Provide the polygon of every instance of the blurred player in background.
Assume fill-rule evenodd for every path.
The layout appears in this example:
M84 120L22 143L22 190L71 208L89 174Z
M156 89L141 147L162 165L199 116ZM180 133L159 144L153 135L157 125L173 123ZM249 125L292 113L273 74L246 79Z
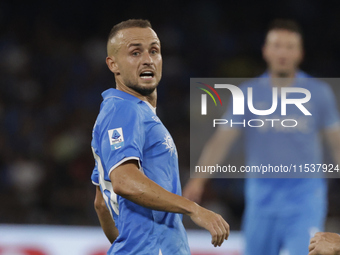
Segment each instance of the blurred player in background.
M309 247L309 251L308 255L339 255L340 253L340 235L335 233L325 232L317 232L314 237L311 239Z
M182 254L190 254L186 233L182 221L182 214L189 215L196 224L211 232L213 246L220 246L229 234L229 226L220 215L208 210L181 196L181 187L179 175L177 151L171 136L156 114L157 87L162 75L162 61L160 41L148 21L144 20L129 20L120 23L113 27L109 36L107 46L108 55L106 62L109 68L115 75L116 89L111 88L103 92L103 102L93 130L92 148L96 164L92 176L93 183L97 185L96 192L95 207L102 227L106 235L112 244L108 254Z
M281 125L269 128L232 127L218 128L203 150L197 165L210 165L221 163L235 140L243 131L245 137L246 165L251 166L269 165L276 166L294 164L298 165L322 163L322 146L319 135L323 133L330 147L336 163L340 163L340 134L338 113L334 96L329 86L319 81L310 78L308 84L303 83L303 78L311 77L298 69L303 57L303 42L300 28L294 21L286 20L275 20L271 25L267 33L263 50L263 57L269 68L260 78L240 86L247 99L247 87L254 87L253 105L258 109L269 109L272 104L272 87L279 87L291 86L304 87L310 91L312 96L306 107L312 112L313 118L307 118L296 106L288 109L286 118L299 118L300 128L283 129ZM302 255L308 253L308 246L310 238L318 231L323 230L327 207L327 195L326 180L319 178L268 179L248 178L245 182L245 210L243 220L243 227L246 243L245 255L277 255L283 247L288 250L290 255ZM191 178L184 190L184 196L195 201L199 202L208 179L202 178ZM231 103L222 119L232 119L236 122L254 118L249 111L243 115L232 115L232 105ZM273 114L281 118L279 98L278 107ZM302 80L303 85L297 82Z

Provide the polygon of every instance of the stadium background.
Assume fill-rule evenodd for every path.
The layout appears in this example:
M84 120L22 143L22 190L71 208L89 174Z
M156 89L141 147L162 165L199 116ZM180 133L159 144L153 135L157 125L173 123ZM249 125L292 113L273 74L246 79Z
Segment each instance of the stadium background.
M162 43L163 65L163 77L158 90L158 114L173 136L177 146L183 185L189 177L189 77L252 77L258 75L266 69L261 56L261 50L267 25L273 18L293 18L300 23L304 32L306 57L301 69L317 77L339 77L340 63L340 5L333 1L249 1L163 1L68 1L56 1L35 1L29 4L25 1L0 1L0 8L0 167L0 224L19 224L99 226L93 206L94 188L89 178L94 164L90 148L91 132L101 101L101 92L114 85L114 78L105 65L107 35L114 24L130 18L145 18L150 20ZM221 212L234 230L239 230L243 207L242 180L218 180L210 187L204 202L207 206ZM340 232L340 179L331 179L329 183L329 208L327 230ZM196 227L184 217L185 226L190 229ZM236 160L242 160L242 156L238 156ZM326 150L325 157L330 158Z

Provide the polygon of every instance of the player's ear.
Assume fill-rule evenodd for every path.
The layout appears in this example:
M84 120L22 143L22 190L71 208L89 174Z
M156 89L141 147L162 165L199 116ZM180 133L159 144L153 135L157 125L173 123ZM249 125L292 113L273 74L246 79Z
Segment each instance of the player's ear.
M106 63L111 72L112 72L116 75L119 75L120 74L117 62L115 61L115 57L113 56L107 56L106 61Z
M267 60L267 48L265 43L262 47L262 56L264 60Z

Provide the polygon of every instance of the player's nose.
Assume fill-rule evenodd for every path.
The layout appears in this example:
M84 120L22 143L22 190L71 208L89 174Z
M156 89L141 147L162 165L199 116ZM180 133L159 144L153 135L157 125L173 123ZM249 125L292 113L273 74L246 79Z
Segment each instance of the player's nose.
M153 64L153 60L149 52L145 52L142 57L142 64L149 65Z

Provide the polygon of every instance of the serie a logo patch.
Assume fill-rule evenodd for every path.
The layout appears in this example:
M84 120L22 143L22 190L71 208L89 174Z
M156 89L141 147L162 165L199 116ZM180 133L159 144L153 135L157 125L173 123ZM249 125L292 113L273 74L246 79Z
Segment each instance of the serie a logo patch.
M124 140L122 128L118 128L114 129L108 130L109 139L111 147L111 150L115 150L121 148L123 145L124 147Z

